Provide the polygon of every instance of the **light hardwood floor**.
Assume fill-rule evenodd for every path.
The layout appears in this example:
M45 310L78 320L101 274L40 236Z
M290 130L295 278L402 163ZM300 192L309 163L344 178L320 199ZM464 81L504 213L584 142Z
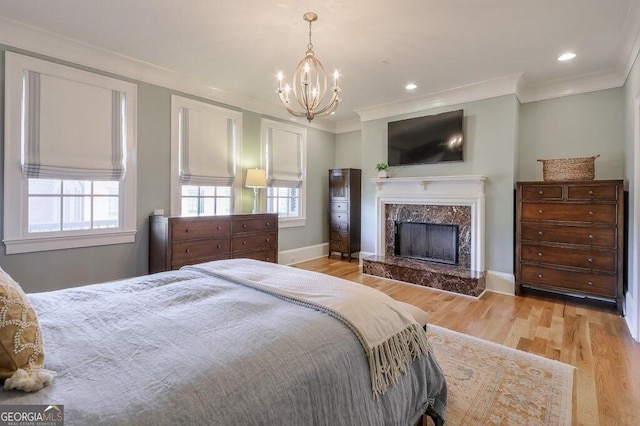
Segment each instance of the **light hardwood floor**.
M430 323L573 365L577 368L574 383L574 425L640 425L640 344L633 341L622 317L606 305L596 305L581 301L542 295L529 295L518 297L486 292L480 300L362 274L357 263L323 258L300 263L293 266L336 276L373 287L398 300L414 304L429 313Z

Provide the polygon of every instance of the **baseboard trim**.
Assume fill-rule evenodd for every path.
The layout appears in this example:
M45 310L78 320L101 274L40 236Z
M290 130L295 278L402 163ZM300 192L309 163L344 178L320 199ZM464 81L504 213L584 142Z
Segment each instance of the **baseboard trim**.
M278 256L278 263L280 264L289 265L306 261L316 259L321 257L328 256L329 250L329 243L323 243L316 245L303 247L294 249L279 251Z
M488 270L486 278L486 290L491 292L503 294L513 296L515 296L515 277L513 274L500 272L496 271L492 271Z

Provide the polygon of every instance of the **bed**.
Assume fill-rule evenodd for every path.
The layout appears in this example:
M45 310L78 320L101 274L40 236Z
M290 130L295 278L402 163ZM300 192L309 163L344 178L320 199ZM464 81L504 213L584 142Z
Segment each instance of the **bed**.
M360 338L348 324L330 312L247 284L236 271L254 271L263 267L264 262L239 259L213 262L121 281L27 295L40 320L45 346L45 368L57 372L53 382L37 392L0 391L0 404L63 404L65 425L261 424L266 425L413 425L426 412L437 424L443 422L446 403L446 384L442 372L429 348L428 354L416 357L394 383L382 392L372 392L373 374ZM362 286L325 275L269 263L269 280L277 282L280 276L300 276L318 283L332 283L338 286Z

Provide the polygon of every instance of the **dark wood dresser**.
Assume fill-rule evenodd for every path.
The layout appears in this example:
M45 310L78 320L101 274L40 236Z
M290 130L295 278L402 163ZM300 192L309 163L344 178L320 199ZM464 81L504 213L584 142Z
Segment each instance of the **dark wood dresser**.
M186 265L222 259L239 258L249 258L277 263L278 245L278 214L238 214L226 216L201 216L193 217L171 216L150 216L149 257L149 273L177 269Z
M360 234L361 230L361 169L331 169L329 173L329 226L330 230L329 243L329 257L335 252L339 252L342 257L345 253L351 262L352 253L360 252L361 246Z
M623 315L624 195L623 180L597 180L596 181L518 182L516 193L516 295L520 295L524 288L532 288L566 294L599 299L615 302L619 312Z

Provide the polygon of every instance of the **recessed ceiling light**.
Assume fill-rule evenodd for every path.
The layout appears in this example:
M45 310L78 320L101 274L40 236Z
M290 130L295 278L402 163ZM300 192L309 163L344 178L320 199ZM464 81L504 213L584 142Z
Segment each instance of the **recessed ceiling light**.
M417 88L417 85L414 83L410 83L405 86L406 90L413 90Z
M572 59L576 57L576 54L571 52L568 52L563 54L556 59L559 61L567 61Z

